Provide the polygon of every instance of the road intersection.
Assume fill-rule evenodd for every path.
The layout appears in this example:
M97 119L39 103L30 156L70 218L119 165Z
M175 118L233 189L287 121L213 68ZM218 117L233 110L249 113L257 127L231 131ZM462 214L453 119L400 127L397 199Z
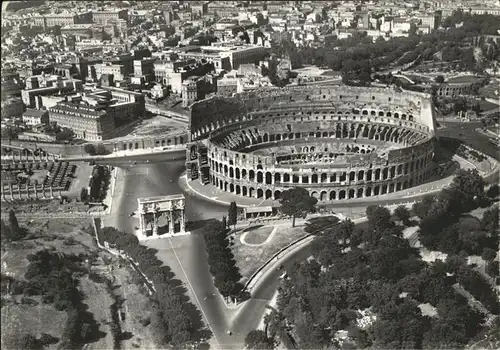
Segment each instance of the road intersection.
M188 294L192 301L197 304L214 335L212 345L221 349L243 349L245 335L258 327L269 303L275 293L281 272L274 269L268 270L259 280L252 290L252 298L235 307L227 306L214 285L208 267L203 238L198 231L191 234L193 235L146 241L144 244L159 251L157 256L168 265L179 279L188 287ZM184 170L184 161L171 159L166 161L164 156L157 159L150 156L137 157L133 162L123 159L106 160L106 164L120 167L114 197L113 212L104 220L104 224L122 230L130 232L137 226L136 219L128 215L137 209L137 198L155 195L166 195L182 192L176 181ZM188 195L186 213L188 220L193 221L222 217L227 212L227 206L204 201L196 197ZM280 261L286 268L291 266L294 262L302 260L312 255L307 245L306 247L287 256ZM146 157L150 163L145 162ZM232 334L228 334L229 329Z

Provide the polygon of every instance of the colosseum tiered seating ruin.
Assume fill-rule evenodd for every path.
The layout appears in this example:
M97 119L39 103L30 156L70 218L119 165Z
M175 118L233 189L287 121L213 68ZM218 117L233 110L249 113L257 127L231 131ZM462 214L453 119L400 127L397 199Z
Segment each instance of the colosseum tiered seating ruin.
M230 98L213 97L193 104L190 110L190 139L186 165L190 179L200 179L203 183L237 195L268 199L279 199L283 190L295 187L304 187L321 202L376 196L403 190L423 183L431 176L435 123L433 106L429 95L406 91L397 91L391 88L357 88L341 86L309 86L280 89L267 89L256 92L238 94Z

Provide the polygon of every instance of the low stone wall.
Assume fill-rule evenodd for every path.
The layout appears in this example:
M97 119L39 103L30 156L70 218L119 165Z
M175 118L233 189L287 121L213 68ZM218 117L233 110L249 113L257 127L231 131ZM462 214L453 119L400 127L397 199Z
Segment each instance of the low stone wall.
M2 214L7 213L12 209L16 211L16 214L37 215L45 215L43 216L52 215L73 215L77 214L83 217L85 215L89 213L89 207L81 202L73 202L61 204L61 199L54 199L52 200L30 200L29 202L17 200L2 203ZM94 212L102 213L102 209L98 211L99 207L94 207Z
M118 151L127 150L148 149L156 147L177 145L186 143L188 136L186 132L181 134L168 134L155 136L133 137L129 139L116 141L108 140L96 143L92 143L95 147L99 144L103 146L107 153L112 153ZM10 147L22 149L25 148L32 150L41 149L50 154L54 154L68 157L69 156L84 156L88 155L84 150L85 143L74 145L47 143L29 141L7 140L1 139L2 147Z

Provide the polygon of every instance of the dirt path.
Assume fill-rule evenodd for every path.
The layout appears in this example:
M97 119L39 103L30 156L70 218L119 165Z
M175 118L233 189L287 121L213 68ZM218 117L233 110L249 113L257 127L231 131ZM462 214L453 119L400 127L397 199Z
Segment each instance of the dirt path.
M121 343L122 349L135 349L139 347L141 349L152 349L156 348L148 328L141 324L141 321L147 319L150 314L150 307L148 297L140 292L138 286L130 282L131 278L128 268L123 267L114 269L113 274L116 277L115 284L114 294L123 300L121 311L123 316L120 324L122 333L127 335Z
M84 296L83 303L87 305L88 309L87 311L93 314L94 318L99 325L99 330L107 335L93 343L88 344L86 348L87 350L96 349L94 350L110 349L114 349L113 340L109 327L106 323L111 322L111 316L110 307L113 302L107 291L104 283L96 283L88 279L88 277L80 278L80 288Z

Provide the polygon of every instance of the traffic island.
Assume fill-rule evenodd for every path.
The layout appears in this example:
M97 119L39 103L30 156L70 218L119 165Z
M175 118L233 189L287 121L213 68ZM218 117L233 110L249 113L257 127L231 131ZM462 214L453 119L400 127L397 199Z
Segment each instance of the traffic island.
M238 231L232 235L231 243L231 249L238 267L242 276L241 283L246 283L253 274L278 252L282 249L298 239L307 235L303 227L291 228L291 222L277 226L257 227L255 230L249 229ZM252 244L253 240L252 235L256 235L259 241L264 242L259 244ZM267 235L263 240L260 233ZM272 228L270 232L268 228Z

